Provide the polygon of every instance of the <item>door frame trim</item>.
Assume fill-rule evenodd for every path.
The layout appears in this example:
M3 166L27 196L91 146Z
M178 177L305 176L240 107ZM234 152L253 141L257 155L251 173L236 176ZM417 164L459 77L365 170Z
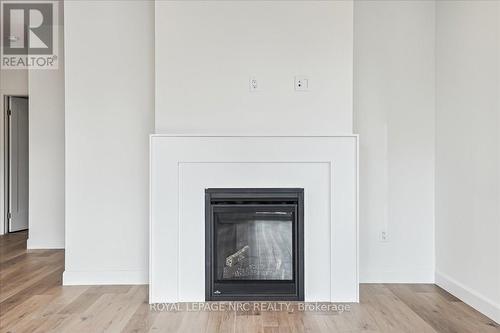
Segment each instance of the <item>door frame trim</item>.
M28 95L7 94L3 96L3 110L2 114L3 118L3 133L4 137L3 144L3 177L4 185L2 190L4 195L4 199L2 203L3 207L3 234L11 233L9 229L10 229L9 217L10 197L10 181L9 177L10 167L10 120L8 113L10 106L10 98L14 97L19 98L24 98L29 99ZM18 231L24 231L28 229L23 230Z

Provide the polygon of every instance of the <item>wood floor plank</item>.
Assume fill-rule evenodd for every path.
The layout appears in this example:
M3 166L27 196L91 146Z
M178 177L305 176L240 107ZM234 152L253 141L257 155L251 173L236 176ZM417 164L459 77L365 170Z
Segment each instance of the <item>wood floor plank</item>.
M375 321L378 328L383 332L410 332L413 330L418 330L418 332L427 332L432 333L436 331L414 312L403 302L387 288L383 285L368 285L362 287L364 299L363 303L372 317Z
M153 317L153 323L149 331L150 332L159 332L163 333L163 332L167 333L174 332L180 332L180 325L185 314L184 312L162 312L156 313Z
M434 328L437 332L468 332L472 333L477 332L498 332L497 328L487 325L484 321L478 320L470 320L474 315L474 310L467 306L468 314L464 317L465 313L460 313L459 309L456 305L463 302L450 301L439 293L428 293L430 292L415 293L407 285L388 285L388 288L411 309L416 314Z
M44 275L44 279L35 280L33 284L29 285L24 289L19 290L14 294L0 303L0 318L2 318L4 314L8 312L18 304L23 301L34 295L38 294L42 294L52 287L56 285L60 285L62 281L62 270L56 269L48 275ZM0 293L3 293L2 289L0 289Z
M87 287L79 287L63 288L58 286L57 288L53 288L47 291L47 295L52 295L52 301L47 302L46 306L40 307L31 312L25 320L18 322L20 323L11 328L12 331L35 332L48 332L53 330L66 317L57 314L59 310L83 293Z
M126 324L122 332L126 333L145 332L149 331L153 323L153 314L150 310L150 307L147 301L147 297L143 297L139 306L131 317ZM147 294L147 288L144 288L145 294Z
M349 304L349 311L303 311L296 302L288 309L275 310L256 308L219 311L186 311L163 311L148 304L148 286L61 286L64 267L64 251L58 250L26 251L26 233L17 233L12 235L0 236L0 311L0 332L19 333L31 332L42 333L52 332L65 333L123 332L132 333L152 332L207 333L304 333L341 332L345 333L408 332L500 333L500 326L435 285L429 284L361 284L360 289L360 304Z

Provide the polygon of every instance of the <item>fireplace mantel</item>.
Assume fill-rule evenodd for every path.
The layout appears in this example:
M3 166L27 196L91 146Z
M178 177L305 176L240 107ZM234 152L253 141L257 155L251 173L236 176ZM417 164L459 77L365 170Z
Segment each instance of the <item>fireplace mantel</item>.
M199 302L205 300L205 229L204 192L206 188L304 188L304 279L305 301L357 302L358 298L358 141L357 135L331 136L228 136L206 135L157 135L150 136L150 289L149 303L170 302Z

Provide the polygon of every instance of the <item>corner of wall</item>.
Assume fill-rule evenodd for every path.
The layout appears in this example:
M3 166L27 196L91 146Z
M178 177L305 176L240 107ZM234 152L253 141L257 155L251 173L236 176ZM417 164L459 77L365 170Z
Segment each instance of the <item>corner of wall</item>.
M437 285L448 292L480 312L497 322L500 323L500 304L495 302L491 299L473 289L466 286L458 281L443 273L436 270L435 280Z

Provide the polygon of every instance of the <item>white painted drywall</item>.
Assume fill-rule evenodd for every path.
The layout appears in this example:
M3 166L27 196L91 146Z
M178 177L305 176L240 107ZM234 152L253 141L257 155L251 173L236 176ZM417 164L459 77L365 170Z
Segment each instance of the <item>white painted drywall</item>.
M25 69L0 69L0 91L2 95L28 95L28 71Z
M0 145L1 149L0 158L0 175L4 175L4 141L5 137L4 128L4 96L9 95L15 95L28 96L28 71L24 69L8 70L4 69L0 69ZM3 176L0 176L0 236L6 232L5 215L5 195L4 191L5 185Z
M156 129L157 133L270 134L291 134L295 135L352 133L352 91L353 3L349 1L156 1ZM294 92L294 78L298 75L309 76L310 92ZM252 75L257 78L260 88L258 92L249 92L249 79Z
M58 70L29 69L29 76L29 227L29 238L27 244L28 249L55 248L64 248L64 214L65 210L64 185L65 162L64 157L65 126L64 117L64 72L63 3L59 2L58 36L59 40L58 63Z
M3 69L0 64L0 145L1 149L0 156L0 229L0 235L4 234L7 230L7 225L5 222L5 194L4 169L4 141L5 137L4 128L4 96L9 95L28 96L28 69ZM11 22L11 24L18 25L18 28L22 29L23 21L20 20Z
M500 128L500 49L500 1L438 1L437 6L437 90L436 147L436 282L440 285L490 317L500 323Z
M149 212L148 167L148 136L154 129L154 3L149 1L115 1L69 1L65 3L65 40L66 62L65 67L66 141L66 269L64 276L64 284L137 283L147 283L148 273L148 218Z
M355 130L360 136L360 282L432 282L434 278L434 57L434 29L435 9L433 1L356 1L354 5L354 100ZM380 242L381 231L387 231L388 242Z
M28 93L28 69L5 69L0 66L0 97L2 97L1 103L3 109L3 95L19 95L26 96ZM18 31L22 31L24 22L16 16L14 16L14 20L10 24L18 27L14 30ZM3 125L2 128L3 131Z

